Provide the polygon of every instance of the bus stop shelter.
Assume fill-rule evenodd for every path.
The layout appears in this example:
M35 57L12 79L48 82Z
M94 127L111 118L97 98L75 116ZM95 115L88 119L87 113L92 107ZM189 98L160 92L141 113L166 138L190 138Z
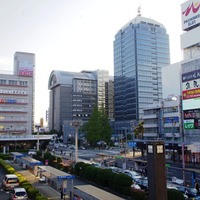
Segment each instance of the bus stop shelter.
M74 186L73 180L75 177L76 176L67 173L63 171L62 171L50 166L46 166L42 165L44 166L38 166L38 171L39 169L40 176L45 176L45 177L47 181L50 186L57 190L59 189L63 190L63 194L66 195L66 194L72 196L73 192L73 184Z
M124 200L124 198L122 198L106 191L96 187L95 186L86 184L87 185L79 185L74 187L74 194L79 196L80 198L90 200Z
M13 157L13 161L16 161L22 158L23 157L27 156L26 155L18 152L11 152L11 154Z
M21 158L21 162L23 165L27 165L25 166L32 169L34 169L35 166L38 166L44 164L42 162L32 158L28 156L24 157Z

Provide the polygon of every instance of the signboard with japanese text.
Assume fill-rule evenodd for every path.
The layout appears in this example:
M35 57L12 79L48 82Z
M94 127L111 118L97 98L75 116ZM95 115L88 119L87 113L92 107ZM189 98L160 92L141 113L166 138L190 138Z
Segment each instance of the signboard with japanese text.
M200 97L200 88L196 89L182 91L182 95L184 101L186 99L191 99Z
M182 29L184 30L191 29L197 25L200 24L200 0L191 0L187 1L181 5L182 22Z
M18 75L20 76L33 77L33 63L29 61L19 61L19 66Z

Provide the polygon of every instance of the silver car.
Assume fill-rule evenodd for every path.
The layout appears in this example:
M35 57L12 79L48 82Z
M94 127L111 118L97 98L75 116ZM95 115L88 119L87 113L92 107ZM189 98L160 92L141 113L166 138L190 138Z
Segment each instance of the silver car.
M28 196L26 190L23 188L15 188L10 192L9 197L9 199L12 200L28 200Z

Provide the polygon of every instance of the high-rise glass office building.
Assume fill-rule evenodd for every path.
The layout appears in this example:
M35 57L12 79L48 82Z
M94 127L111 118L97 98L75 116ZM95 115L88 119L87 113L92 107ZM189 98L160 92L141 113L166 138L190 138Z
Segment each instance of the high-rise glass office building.
M162 98L162 90L161 69L162 67L170 64L169 45L169 37L164 26L156 21L151 19L145 18L139 15L129 22L117 32L115 36L114 45L114 96L115 118L116 121L123 121L140 120L143 115L143 110L150 104L158 103Z

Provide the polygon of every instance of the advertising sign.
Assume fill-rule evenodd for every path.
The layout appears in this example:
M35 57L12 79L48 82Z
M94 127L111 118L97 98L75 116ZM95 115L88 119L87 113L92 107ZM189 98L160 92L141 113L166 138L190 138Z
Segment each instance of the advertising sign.
M183 110L187 110L198 109L200 108L200 98L193 98L195 99L191 99L183 100L182 102L182 106Z
M194 79L196 80L187 81L182 83L182 91L189 90L193 89L200 88L200 79Z
M184 128L187 129L194 129L194 119L189 119L191 120L184 120Z
M200 97L200 88L196 89L182 91L182 96L183 100L188 99L190 99Z
M182 29L185 30L189 29L190 27L190 29L196 25L200 23L200 0L190 0L186 2L181 5L182 21Z
M183 111L183 115L184 119L189 119L200 118L200 109L196 109L198 110L189 110Z
M33 63L29 61L19 61L19 68L18 75L22 76L33 77Z
M182 82L185 82L193 80L200 79L200 70L194 70L196 71L192 71L187 73L182 74ZM195 64L197 63L193 62L195 63L192 62L192 64L196 65Z

